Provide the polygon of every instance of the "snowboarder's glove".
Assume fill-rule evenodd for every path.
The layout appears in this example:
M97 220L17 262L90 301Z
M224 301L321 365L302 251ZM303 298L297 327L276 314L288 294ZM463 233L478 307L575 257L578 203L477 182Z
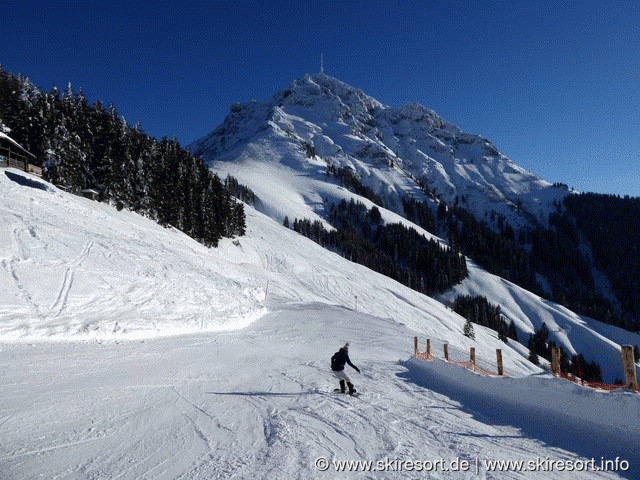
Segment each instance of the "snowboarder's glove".
M355 370L359 373L361 373L359 368L357 367L355 367Z

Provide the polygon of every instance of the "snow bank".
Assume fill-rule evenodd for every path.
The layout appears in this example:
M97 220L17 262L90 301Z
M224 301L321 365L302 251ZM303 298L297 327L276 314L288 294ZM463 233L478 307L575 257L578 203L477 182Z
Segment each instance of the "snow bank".
M629 462L630 470L624 474L636 479L640 473L640 453L637 448L640 443L640 395L622 390L611 393L596 391L546 375L521 378L508 378L484 377L443 361L424 362L412 359L402 364L409 370L403 376L414 383L442 394L460 403L462 407L486 423L515 426L526 436L536 438L551 446L572 451L586 458L593 458L599 462L601 458L610 459L620 458Z

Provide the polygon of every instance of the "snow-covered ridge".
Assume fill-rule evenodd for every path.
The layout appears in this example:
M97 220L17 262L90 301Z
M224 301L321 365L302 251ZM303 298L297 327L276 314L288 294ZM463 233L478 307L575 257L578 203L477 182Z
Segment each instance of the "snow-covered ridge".
M476 216L483 219L493 210L515 225L545 222L555 200L562 198L567 192L527 171L500 152L496 146L482 136L465 132L422 105L411 103L398 107L388 106L341 81L324 74L306 74L268 100L234 105L225 121L210 134L192 144L189 148L223 174L235 168L223 164L254 159L261 162L266 158L292 167L291 156L296 157L296 169L307 169L308 163L318 162L352 168L365 184L381 196L392 210L401 213L402 196L425 197L416 184L418 179L451 205L457 199ZM279 219L291 214L271 205L267 208ZM255 179L242 177L241 172L236 172L242 182L253 188ZM310 204L311 212L323 216L320 208ZM269 204L272 200L267 193L262 200ZM314 152L318 158L309 157L309 152Z
M247 235L236 239L222 239L218 248L207 248L175 229L163 227L140 215L64 192L42 180L16 170L0 171L0 342L20 341L130 339L235 329L244 327L268 311L292 304L325 304L351 310L357 301L357 311L394 323L398 322L434 339L450 338L452 343L464 349L470 341L462 335L463 319L440 303L360 265L354 264L308 240L247 206ZM477 336L486 344L486 358L491 358L491 349L500 344L492 331L480 331ZM537 369L520 360L519 350L506 354L520 365L517 371L524 375Z

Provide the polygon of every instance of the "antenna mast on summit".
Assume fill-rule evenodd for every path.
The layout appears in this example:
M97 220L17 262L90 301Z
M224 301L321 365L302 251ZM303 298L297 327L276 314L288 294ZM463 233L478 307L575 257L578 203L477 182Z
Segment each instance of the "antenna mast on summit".
M324 74L324 53L321 53L320 73L323 74Z

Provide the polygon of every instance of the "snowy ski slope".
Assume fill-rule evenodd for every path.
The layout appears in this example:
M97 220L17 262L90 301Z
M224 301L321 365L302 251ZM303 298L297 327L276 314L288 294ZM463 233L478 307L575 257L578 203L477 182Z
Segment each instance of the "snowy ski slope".
M530 461L539 470L553 462L614 460L629 462L627 472L555 471L553 478L637 478L640 473L640 400L636 394L596 392L554 379L526 361L524 349L499 342L493 332L477 326L475 343L462 335L463 320L439 302L341 258L286 229L268 217L247 206L247 236L222 242L218 249L206 249L173 229L163 228L137 215L65 193L40 180L12 170L27 186L14 182L0 169L0 470L0 478L117 478L124 479L301 478L549 478L549 471L487 471L486 460ZM508 378L479 377L439 360L427 363L410 360L413 335L432 339L436 353L447 340L454 358L463 358L471 345L476 346L481 365L492 368L496 347L503 347ZM351 357L362 373L349 372L363 396L356 399L332 393L336 383L328 368L330 355L347 340L351 342ZM508 300L529 309L509 307L523 331L536 316L552 315L558 308L510 287ZM393 461L441 461L440 465L468 461L469 471L393 472ZM337 472L333 461L380 461L387 471ZM463 289L486 280L487 290L498 291L495 279L477 270ZM328 471L321 471L319 457L329 461ZM586 330L591 324L576 317Z

